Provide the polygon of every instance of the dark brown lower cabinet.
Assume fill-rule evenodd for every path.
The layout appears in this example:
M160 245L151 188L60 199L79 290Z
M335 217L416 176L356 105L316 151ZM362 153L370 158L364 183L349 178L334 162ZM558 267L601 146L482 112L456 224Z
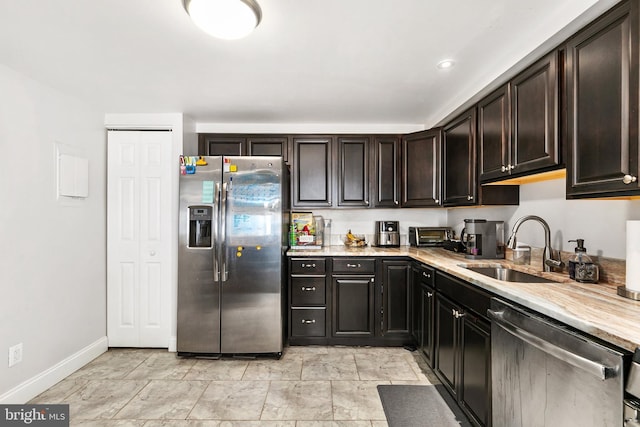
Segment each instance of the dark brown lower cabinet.
M432 268L419 263L414 263L412 267L412 276L411 281L412 295L411 299L412 305L412 325L411 329L413 338L417 349L429 366L433 368L434 364L434 335L435 331L434 324L435 295L435 291L433 287L434 277L434 271Z
M411 323L410 288L409 289L410 262L405 260L381 260L382 282L382 320L381 324L382 336L388 337L395 336L409 340Z
M478 426L491 426L491 389L490 364L491 360L490 337L490 322L472 310L488 305L489 295L474 291L470 286L459 280L437 273L436 278L436 285L438 292L435 299L435 313L437 329L435 336L435 370L436 374L472 422ZM472 302L472 309L462 304L459 300ZM442 294L456 295L456 301Z
M373 337L375 333L375 325L374 321L375 313L375 276L357 276L333 276L332 281L333 308L332 331L332 337Z

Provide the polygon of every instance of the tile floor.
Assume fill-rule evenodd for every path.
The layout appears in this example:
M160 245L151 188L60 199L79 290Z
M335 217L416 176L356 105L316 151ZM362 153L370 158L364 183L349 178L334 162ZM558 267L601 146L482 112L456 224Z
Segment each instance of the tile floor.
M149 349L112 349L34 399L29 403L69 403L71 426L146 426L277 427L383 427L387 425L376 387L380 384L429 384L438 382L417 353L397 348L344 347L286 347L282 359L183 359L165 350Z

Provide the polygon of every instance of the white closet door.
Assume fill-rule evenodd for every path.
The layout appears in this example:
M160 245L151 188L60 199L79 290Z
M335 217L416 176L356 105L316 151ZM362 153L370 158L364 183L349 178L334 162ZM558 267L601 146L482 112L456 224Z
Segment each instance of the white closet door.
M167 131L108 131L107 245L107 333L110 347L169 347L171 315L170 311L171 255L171 226L170 222L171 198L171 175L175 161L171 158L172 134Z

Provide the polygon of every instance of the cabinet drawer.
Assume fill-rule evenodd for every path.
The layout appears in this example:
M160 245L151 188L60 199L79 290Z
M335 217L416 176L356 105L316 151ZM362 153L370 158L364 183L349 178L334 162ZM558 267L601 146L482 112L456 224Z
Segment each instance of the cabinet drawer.
M295 258L291 260L291 274L316 274L325 272L325 259L321 258Z
M375 271L375 260L370 258L333 258L333 273L347 273L351 274L356 273L362 273L373 274Z
M452 299L458 304L473 311L477 314L486 319L488 310L490 306L491 295L475 287L460 280L438 272L436 275L436 287L438 291Z
M435 270L432 268L423 264L418 264L417 269L419 273L420 281L423 285L426 285L432 287L434 286L435 276Z
M326 309L291 309L291 337L324 337L326 334L325 323L326 325Z
M320 277L291 277L291 305L294 306L325 305L325 276Z

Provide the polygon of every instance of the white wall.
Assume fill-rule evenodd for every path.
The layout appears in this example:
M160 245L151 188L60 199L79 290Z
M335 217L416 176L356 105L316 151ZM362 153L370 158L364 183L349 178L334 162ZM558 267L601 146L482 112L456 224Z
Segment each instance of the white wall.
M589 254L625 260L626 230L626 220L640 220L640 200L565 200L565 179L557 179L548 181L524 185L520 185L520 205L511 207L490 207L459 209L449 209L447 222L459 233L464 225L463 220L467 218L481 218L493 220L504 220L506 237L510 234L513 225L520 217L533 214L542 217L550 225L553 248L572 252L576 245L567 241L583 237ZM531 221L523 223L518 233L518 241L536 247L544 247L544 235L542 227L537 223Z
M47 387L106 349L105 286L105 192L106 134L103 123L104 113L32 80L0 64L0 146L2 157L0 172L0 290L0 403L20 403L41 386ZM89 197L83 200L58 201L56 195L56 144L76 155L87 158L89 163ZM23 342L23 362L8 368L8 347Z
M446 211L442 209L428 209L406 208L404 209L335 209L331 210L313 209L308 209L316 215L320 215L325 219L332 219L332 244L337 245L342 244L342 239L350 228L354 234L364 234L370 244L374 244L375 221L384 220L395 220L399 221L401 240L401 244L408 244L407 240L408 226L447 226L447 218Z

